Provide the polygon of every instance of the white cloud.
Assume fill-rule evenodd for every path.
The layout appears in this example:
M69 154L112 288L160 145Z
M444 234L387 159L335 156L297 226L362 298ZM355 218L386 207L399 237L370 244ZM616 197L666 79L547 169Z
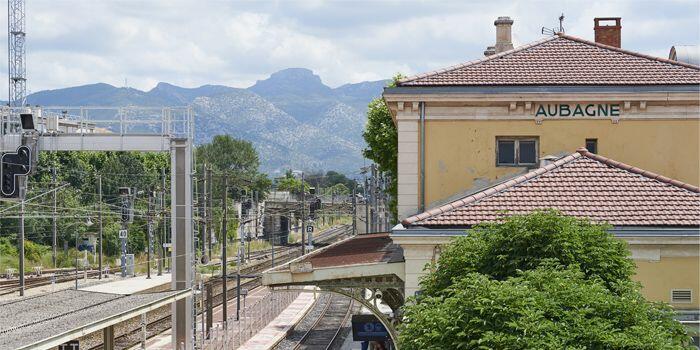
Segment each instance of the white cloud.
M540 27L554 27L561 12L566 14L565 27L569 34L592 39L593 16L623 16L623 46L629 49L664 56L673 43L698 43L698 3L690 1L663 2L631 1L484 1L480 2L444 1L284 1L240 2L210 1L94 1L82 0L40 1L27 2L27 40L29 87L34 91L103 81L120 87L127 77L130 86L148 90L161 80L186 87L211 83L245 87L285 67L304 67L312 69L328 84L334 86L349 82L387 78L398 72L413 74L479 58L486 46L493 44L495 37L493 21L498 15L509 15L515 19L513 38L518 45L542 38ZM6 62L0 62L0 79L6 80ZM6 28L6 18L0 19L0 27Z

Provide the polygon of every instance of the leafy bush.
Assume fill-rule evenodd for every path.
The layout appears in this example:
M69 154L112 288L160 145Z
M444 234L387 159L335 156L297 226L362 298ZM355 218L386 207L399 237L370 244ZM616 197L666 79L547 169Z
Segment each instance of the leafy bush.
M43 255L51 251L50 247L38 244L28 240L25 240L24 246L25 254L25 259L31 262L41 262Z
M421 286L426 294L434 294L450 286L454 277L473 272L481 273L498 280L502 280L516 275L518 271L537 268L543 261L554 259L564 266L577 264L589 279L595 277L602 279L609 288L622 281L628 281L635 271L635 264L630 258L626 243L613 237L607 230L607 226L594 224L588 221L561 215L554 210L536 212L523 216L512 216L499 223L483 224L470 231L468 235L459 237L446 247L437 264L429 268L434 271L423 280Z
M18 251L16 245L7 237L0 237L0 255L5 256L16 256L18 255Z
M667 307L659 307L644 300L632 282L623 282L621 295L612 294L600 279L587 279L585 273L573 265L567 267L545 263L540 267L526 271L518 272L516 276L500 281L478 273L467 273L445 290L443 296L424 297L415 305L407 308L404 316L407 321L401 326L400 338L402 349L648 349L682 349L681 342L687 338L683 327L671 318L671 310Z
M554 211L542 211L527 215L510 217L499 223L480 226L447 245L436 263L428 266L430 272L421 281L422 294L417 298L410 298L405 305L399 340L402 349L681 349L690 341L681 325L673 319L673 312L668 306L646 301L639 291L639 285L631 280L634 264L624 243L607 232L607 227L582 220L563 216Z

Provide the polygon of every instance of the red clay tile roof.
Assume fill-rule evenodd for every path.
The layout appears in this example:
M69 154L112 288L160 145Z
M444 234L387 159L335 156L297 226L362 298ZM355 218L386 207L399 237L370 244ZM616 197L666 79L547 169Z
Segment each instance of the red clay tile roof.
M399 82L398 86L473 86L496 85L671 85L700 84L700 67L667 59L650 56L605 45L562 34L558 35L494 55L448 68L403 79Z
M459 200L402 220L403 226L437 226L468 227L479 223L496 221L508 215L528 213L540 209L554 208L567 215L590 219L597 222L606 222L615 226L690 226L695 227L700 226L700 188L591 153L583 148L574 153L546 166Z
M388 263L402 261L403 253L402 249L391 240L388 233L359 235L326 249L315 255L311 255L302 261L310 261L314 268L332 267L383 262Z

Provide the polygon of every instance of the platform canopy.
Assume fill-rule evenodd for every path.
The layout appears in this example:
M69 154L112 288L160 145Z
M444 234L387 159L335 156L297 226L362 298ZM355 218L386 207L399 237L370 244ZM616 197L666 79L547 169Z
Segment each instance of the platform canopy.
M379 233L355 236L310 253L283 265L268 270L263 273L263 284L272 287L306 286L311 285L327 290L337 291L339 289L366 289L383 291L385 295L384 300L394 310L403 303L403 289L404 281L399 277L404 275L404 261L402 248L392 242L388 233Z

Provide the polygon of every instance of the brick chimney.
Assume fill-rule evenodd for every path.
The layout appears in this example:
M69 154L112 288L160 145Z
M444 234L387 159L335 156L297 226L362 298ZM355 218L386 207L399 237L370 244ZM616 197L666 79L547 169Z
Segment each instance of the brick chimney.
M514 21L510 17L506 16L501 16L493 22L496 27L496 38L495 53L499 53L505 51L513 49L513 46L511 36L511 31L512 25Z
M621 17L605 17L603 18L594 18L594 22L595 42L606 45L621 48Z

